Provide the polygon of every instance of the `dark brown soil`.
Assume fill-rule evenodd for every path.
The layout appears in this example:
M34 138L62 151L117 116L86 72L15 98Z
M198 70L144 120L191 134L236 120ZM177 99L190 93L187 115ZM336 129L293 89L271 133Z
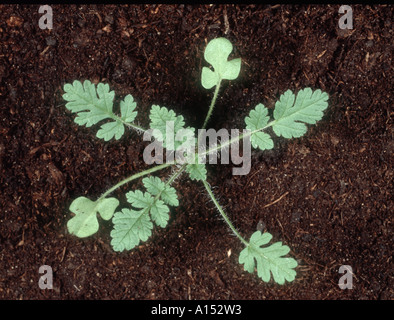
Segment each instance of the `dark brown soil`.
M393 299L393 149L393 9L391 5L369 6L352 5L354 30L342 30L338 28L339 5L282 5L268 6L246 5L86 5L53 6L54 30L40 30L38 5L0 5L0 299ZM330 93L329 107L323 119L302 138L288 141L276 138L274 151L254 152L251 172L245 176L232 176L230 165L209 165L209 181L236 227L247 238L260 226L291 247L291 255L299 261L297 280L284 286L263 282L256 276L243 271L237 260L243 245L229 231L198 183L189 181L186 176L175 182L182 204L172 212L168 228L155 230L152 238L132 252L114 253L110 245L111 222L102 222L98 234L83 240L68 235L65 224L72 214L67 210L73 198L83 195L94 198L125 177L148 167L143 163L142 152L145 145L139 135L129 131L121 140L105 142L94 137L97 130L77 126L64 106L62 86L76 79L108 83L120 99L130 92L138 101L141 124L147 125L146 114L152 104L166 106L185 116L190 125L200 126L213 93L202 88L200 80L204 49L209 39L225 35L235 46L234 56L243 58L241 77L223 86L211 123L214 128L243 128L243 119L260 101L271 109L281 93L288 89L296 91L305 87L319 88ZM54 290L41 290L38 285L40 265L50 265L54 272ZM340 265L351 265L354 275L354 289L341 290L338 285ZM113 194L121 199L125 191L136 187L138 183L118 190Z

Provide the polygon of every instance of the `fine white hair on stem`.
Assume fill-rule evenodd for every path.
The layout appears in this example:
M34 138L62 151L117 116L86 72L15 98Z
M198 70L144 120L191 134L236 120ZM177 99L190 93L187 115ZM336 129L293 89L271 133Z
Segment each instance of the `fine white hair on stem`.
M206 191L205 187L202 191L206 198L207 198L207 202L205 203L209 203L208 202L213 204L213 207L209 207L216 213L215 216L227 224L228 222L224 217L219 211L216 205L217 205L221 197L217 195L213 195L215 196L215 201ZM239 238L239 235L237 235L236 231L239 234L238 228L232 227L234 228L236 232L233 229L229 228L226 228L229 235L233 237ZM211 190L216 189L219 187L217 186L211 186L209 182L206 181ZM222 211L224 212L225 208L229 205L225 204L227 205L220 205Z
M145 129L141 127L138 121L135 123L124 123L126 126L133 130L139 135L143 135L146 131Z
M167 178L166 182L170 179L175 175L177 176L173 179L173 182L175 182L178 178L179 180L182 175L183 177L183 171L179 174L176 173L180 170L181 166L177 166L177 170L173 165L171 168L171 176Z
M216 208L220 214L222 219L224 220L229 227L233 233L244 245L248 246L249 244L242 236L234 226L217 199L212 190L209 183L207 181L203 181L203 183L210 197L214 203L216 207Z

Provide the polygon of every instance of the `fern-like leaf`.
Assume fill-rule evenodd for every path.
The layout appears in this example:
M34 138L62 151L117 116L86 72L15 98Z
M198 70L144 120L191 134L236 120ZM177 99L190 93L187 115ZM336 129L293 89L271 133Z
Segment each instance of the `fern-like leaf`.
M250 111L249 116L245 118L246 128L247 129L253 132L251 136L251 143L254 148L258 148L262 150L269 149L273 149L273 142L269 134L260 131L254 132L257 130L262 130L268 124L269 118L268 113L268 109L262 104L258 104L254 109Z
M239 263L244 265L245 270L252 274L257 263L257 274L263 281L268 282L271 277L271 272L275 282L279 284L284 284L285 280L290 282L294 280L297 272L293 269L297 266L297 262L294 258L284 257L290 250L289 246L284 245L280 242L277 242L267 247L260 247L269 243L272 238L272 234L266 233L262 234L260 231L257 231L251 236L249 245L241 251L239 258Z
M153 104L149 117L151 121L150 124L150 128L153 129L153 136L159 141L163 143L163 147L167 148L169 150L175 150L180 144L180 142L175 141L176 134L179 130L183 129L185 124L183 116L177 116L173 110L169 110L165 107L161 107Z
M169 219L169 210L168 206L164 204L164 202L157 197L153 197L149 192L142 193L139 189L135 191L131 191L126 194L127 201L135 207L145 209L147 213L149 212L153 221L158 225L163 228L166 226Z
M152 221L157 225L163 228L167 226L169 218L169 209L168 205L178 206L179 204L175 189L163 182L157 177L149 177L143 179L143 183L148 192L143 192L139 190L127 192L126 195L127 201L135 208L140 210L123 209L121 212L116 212L113 219L114 228L111 233L112 240L111 243L115 251L130 250L136 246L142 241L146 241L151 235L151 231L153 227Z
M137 211L124 208L120 212L116 212L112 220L114 227L110 234L112 238L111 243L114 250L120 252L124 250L130 250L137 246L141 241L146 241L151 236L153 225L148 214L147 215L146 210Z
M84 80L83 84L79 81L75 80L72 84L65 84L63 98L67 101L66 108L73 112L78 114L74 121L81 126L85 125L89 127L105 119L110 119L114 121L100 125L102 126L98 131L96 136L107 141L113 138L117 140L124 134L124 124L132 123L138 113L134 111L136 104L131 95L127 95L120 105L121 109L121 117L117 116L113 111L113 107L114 91L110 91L108 84L99 83L97 87L88 80Z
M327 107L328 94L319 89L314 91L310 88L306 88L299 91L296 98L291 90L286 91L275 104L274 115L275 120L272 125L274 131L276 135L281 136L285 138L300 137L306 133L307 129L304 123L314 124L323 117L323 112Z
M190 164L186 166L186 170L189 174L190 179L195 180L204 180L204 182L207 178L207 172L205 164Z
M156 195L161 194L161 199L167 204L173 206L178 206L179 204L178 198L176 192L174 188L170 186L165 184L160 178L156 177L147 177L142 180L143 183L148 192L152 194L154 196L158 196Z

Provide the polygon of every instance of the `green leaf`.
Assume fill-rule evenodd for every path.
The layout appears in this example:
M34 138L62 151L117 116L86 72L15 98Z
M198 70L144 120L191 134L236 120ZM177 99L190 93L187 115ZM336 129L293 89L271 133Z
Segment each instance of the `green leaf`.
M193 180L204 180L204 182L207 178L207 171L205 165L206 164L190 164L186 166L186 170L189 174L189 177Z
M169 110L165 107L161 107L156 105L153 105L150 112L150 128L153 129L152 135L159 141L163 143L163 147L167 148L169 150L175 150L181 145L183 141L176 141L175 137L178 131L182 130L186 130L184 127L185 124L183 116L177 116L173 110ZM191 130L193 128L188 128Z
M261 150L272 149L273 147L273 142L270 135L266 133L262 132L257 132L253 134L251 138L252 146L257 149L258 148Z
M219 80L220 80L219 75L219 74L213 71L207 67L203 67L201 77L202 85L205 89L209 89L213 87L218 84Z
M271 277L271 272L275 282L279 284L284 284L285 280L290 282L294 280L296 275L294 268L298 265L296 259L283 257L290 251L288 246L284 245L280 242L277 242L267 247L260 248L265 245L272 239L272 235L268 233L263 234L259 231L257 231L251 236L249 245L241 251L239 258L239 263L244 265L245 270L252 274L257 263L257 274L263 281L268 282Z
M174 188L170 186L165 184L160 178L151 176L152 177L147 177L142 180L143 183L148 192L152 194L153 196L157 196L160 192L161 194L161 199L166 203L169 205L174 206L178 206L179 204L178 198L176 192Z
M167 186L158 178L149 177L142 180L148 191L144 193L139 190L126 192L127 201L134 207L141 210L124 209L120 212L115 213L113 220L114 225L114 229L111 233L112 240L111 243L115 251L130 250L136 246L142 241L146 241L150 237L153 226L152 220L157 225L163 228L168 224L169 216L169 208L160 197L167 193L171 203L177 202L175 191L172 191L173 188ZM175 194L175 200L173 194Z
M133 98L129 93L120 103L121 117L124 121L130 123L134 121L137 115L137 111L134 111L137 105Z
M168 206L164 204L165 203L161 200L156 200L152 205L150 211L151 217L154 222L159 226L163 228L165 228L167 225L169 218L169 210Z
M122 136L123 135L125 130L123 124L119 121L115 121L113 122L109 122L102 125L101 126L96 135L97 137L106 140L104 141L108 141L111 139L115 137L116 140L119 140Z
M175 147L177 151L180 151L181 149L185 152L189 153L189 152L194 154L195 148L197 144L197 139L195 135L195 128L188 126L189 127L179 129L176 133L175 136Z
M137 211L124 208L120 212L116 212L112 220L114 227L110 234L112 238L111 243L114 250L120 252L124 250L130 250L137 246L141 241L145 241L151 236L153 225L148 214L146 214L146 210Z
M97 88L89 80L85 80L83 84L79 81L75 80L72 85L70 84L65 84L64 87L65 94L63 94L63 98L67 101L66 108L73 112L77 113L77 116L74 121L80 125L85 125L89 127L98 122L111 116L114 96L114 91L110 91L108 84L98 83Z
M147 192L144 193L139 190L131 191L126 194L127 201L137 208L141 208L150 213L153 221L158 225L163 228L167 225L169 218L169 209L167 205L165 205L163 201L159 199L161 194L159 196L153 197L151 193Z
M105 198L97 201L93 201L85 197L79 197L72 202L69 208L71 212L75 213L75 216L68 221L67 226L69 232L75 235L80 238L87 237L97 232L99 227L97 216L97 211L104 220L109 220L113 215L117 206L119 205L119 201L115 198Z
M223 73L218 73L220 74L222 79L231 80L235 80L238 76L240 72L241 66L241 58L237 58L226 62L228 63L225 64L225 71L224 69Z
M138 113L134 111L136 104L131 95L127 95L124 100L120 102L121 113L121 117L114 114L113 107L114 91L110 91L108 84L99 83L97 87L88 80L85 80L83 84L79 81L75 80L72 84L65 84L63 98L67 101L66 108L78 114L74 121L80 125L85 125L89 127L105 119L111 119L115 121L103 124L97 133L97 137L107 141L113 138L117 140L124 134L124 123L131 123L135 118Z
M268 122L269 121L268 110L263 104L258 104L254 109L250 111L249 116L245 117L246 129L253 131L260 130L264 129ZM269 149L273 149L273 142L269 134L260 131L252 133L251 138L252 145L254 148L258 148L262 150Z
M240 72L241 64L241 59L239 58L228 61L228 57L233 50L233 46L230 41L225 38L217 38L210 41L207 46L204 52L204 56L205 60L213 66L214 71L213 71L206 67L203 67L202 72L201 78L202 84L204 88L209 89L218 84L222 79L229 80L233 80L237 78Z
M135 207L138 208L148 208L153 204L154 200L154 199L150 193L146 192L144 193L139 190L135 190L137 191L129 191L126 195L127 201Z
M328 94L319 89L314 91L310 88L306 88L299 91L296 98L291 90L287 90L284 94L281 95L280 100L276 102L274 112L274 120L272 127L276 135L281 136L285 138L300 137L306 133L307 129L304 123L314 124L323 117L323 112L327 107Z

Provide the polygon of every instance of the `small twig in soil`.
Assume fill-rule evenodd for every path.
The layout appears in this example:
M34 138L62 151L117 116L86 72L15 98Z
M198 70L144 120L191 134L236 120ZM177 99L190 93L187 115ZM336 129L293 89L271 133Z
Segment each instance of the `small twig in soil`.
M288 191L286 192L277 199L270 203L262 207L265 208L266 208L278 202L287 195L288 195L289 192Z

